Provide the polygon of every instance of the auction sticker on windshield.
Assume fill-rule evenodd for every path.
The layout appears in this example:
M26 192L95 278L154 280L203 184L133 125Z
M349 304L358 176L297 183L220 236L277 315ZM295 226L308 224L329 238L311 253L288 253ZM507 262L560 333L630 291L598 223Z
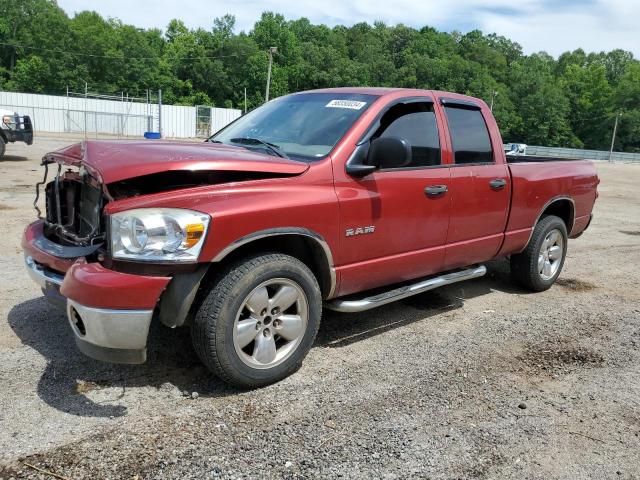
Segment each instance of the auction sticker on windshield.
M348 100L339 99L335 99L327 103L325 107L338 108L345 108L358 110L365 106L367 102Z

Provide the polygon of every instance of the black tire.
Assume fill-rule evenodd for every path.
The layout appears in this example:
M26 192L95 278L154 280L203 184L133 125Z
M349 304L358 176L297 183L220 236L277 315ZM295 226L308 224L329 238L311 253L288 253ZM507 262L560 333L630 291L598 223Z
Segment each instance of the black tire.
M3 137L1 135L0 137L0 159L2 159L3 158L6 151L6 143Z
M195 315L191 330L193 344L197 354L206 367L221 379L230 384L245 388L255 388L276 382L290 375L299 369L304 358L314 343L320 323L322 309L321 294L316 278L306 265L294 257L277 253L266 253L256 255L231 265L222 271L214 280ZM262 284L270 280L283 278L294 283L304 292L307 308L307 325L296 347L282 363L266 369L252 368L242 360L234 345L234 329L236 318L243 310L246 298Z
M510 261L512 278L519 284L530 290L538 292L549 289L555 282L562 270L566 256L567 250L567 230L564 221L556 216L550 215L542 217L535 227L531 238L527 246L523 252L511 256ZM562 252L558 267L554 274L549 278L544 278L538 267L539 256L544 240L554 229L560 232L562 244Z

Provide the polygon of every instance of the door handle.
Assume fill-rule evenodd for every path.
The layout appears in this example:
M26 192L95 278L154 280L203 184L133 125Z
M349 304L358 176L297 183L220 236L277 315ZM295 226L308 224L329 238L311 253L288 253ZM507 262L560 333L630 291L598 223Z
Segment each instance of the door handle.
M503 189L506 185L506 180L504 179L494 179L489 182L489 184L491 189L495 190L499 190Z
M430 185L432 186L427 186L424 191L427 196L434 197L442 195L448 191L448 189L447 185Z

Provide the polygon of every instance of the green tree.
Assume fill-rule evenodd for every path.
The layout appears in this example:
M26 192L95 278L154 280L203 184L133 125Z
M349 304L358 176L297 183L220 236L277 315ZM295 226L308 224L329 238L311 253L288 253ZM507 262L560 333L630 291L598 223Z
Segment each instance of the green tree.
M344 86L390 86L446 90L472 95L491 103L505 141L520 141L532 144L608 149L614 116L621 111L617 149L640 150L638 127L640 116L640 64L628 50L588 53L581 49L564 53L556 59L544 53L524 55L521 46L505 37L478 31L445 33L428 26L417 29L402 25L358 23L350 27L317 25L304 18L289 20L276 12L264 12L249 32L236 32L236 18L229 14L213 19L210 28L191 29L180 20L171 20L165 29L141 29L90 11L80 12L70 19L54 0L0 0L0 89L62 94L68 88L81 92L87 82L91 91L144 96L145 90L163 89L165 103L243 106L246 88L248 108L254 108L264 101L269 46L278 47L273 63L271 97L308 89Z
M636 152L640 152L640 62L636 61L628 64L621 78L614 95L614 114L621 113L618 138L617 148L624 151Z
M612 90L608 83L606 69L602 66L594 64L584 67L572 63L566 69L561 79L568 96L570 109L569 122L574 133L583 143L586 148L598 148L605 144L608 132L607 119L610 115Z
M545 54L535 54L515 64L513 70L515 86L512 90L512 101L518 104L518 109L522 120L520 130L514 132L514 140L537 145L577 147L583 147L582 141L576 137L571 128L568 118L570 110L570 103L561 85L557 82L552 73L555 66L553 58Z
M13 85L16 90L38 93L46 92L47 84L50 73L47 63L40 56L33 55L25 59L18 59L17 63L12 73L12 81Z

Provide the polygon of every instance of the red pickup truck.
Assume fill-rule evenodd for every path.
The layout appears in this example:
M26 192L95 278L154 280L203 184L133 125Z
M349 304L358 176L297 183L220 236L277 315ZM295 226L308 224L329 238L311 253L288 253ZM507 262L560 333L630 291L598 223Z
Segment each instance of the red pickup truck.
M483 262L509 256L514 280L535 292L549 288L561 272L569 239L579 236L589 225L599 180L592 162L520 157L506 158L497 124L484 101L453 93L407 89L341 88L297 93L273 100L233 122L202 144L161 141L86 141L44 156L45 180L46 215L26 227L23 242L27 270L50 300L64 306L79 349L95 359L133 364L145 361L148 330L153 320L171 327L190 325L196 353L211 371L228 382L249 388L280 380L296 370L314 342L323 307L344 312L362 311L443 285L484 275ZM55 178L47 183L48 169L55 169Z

